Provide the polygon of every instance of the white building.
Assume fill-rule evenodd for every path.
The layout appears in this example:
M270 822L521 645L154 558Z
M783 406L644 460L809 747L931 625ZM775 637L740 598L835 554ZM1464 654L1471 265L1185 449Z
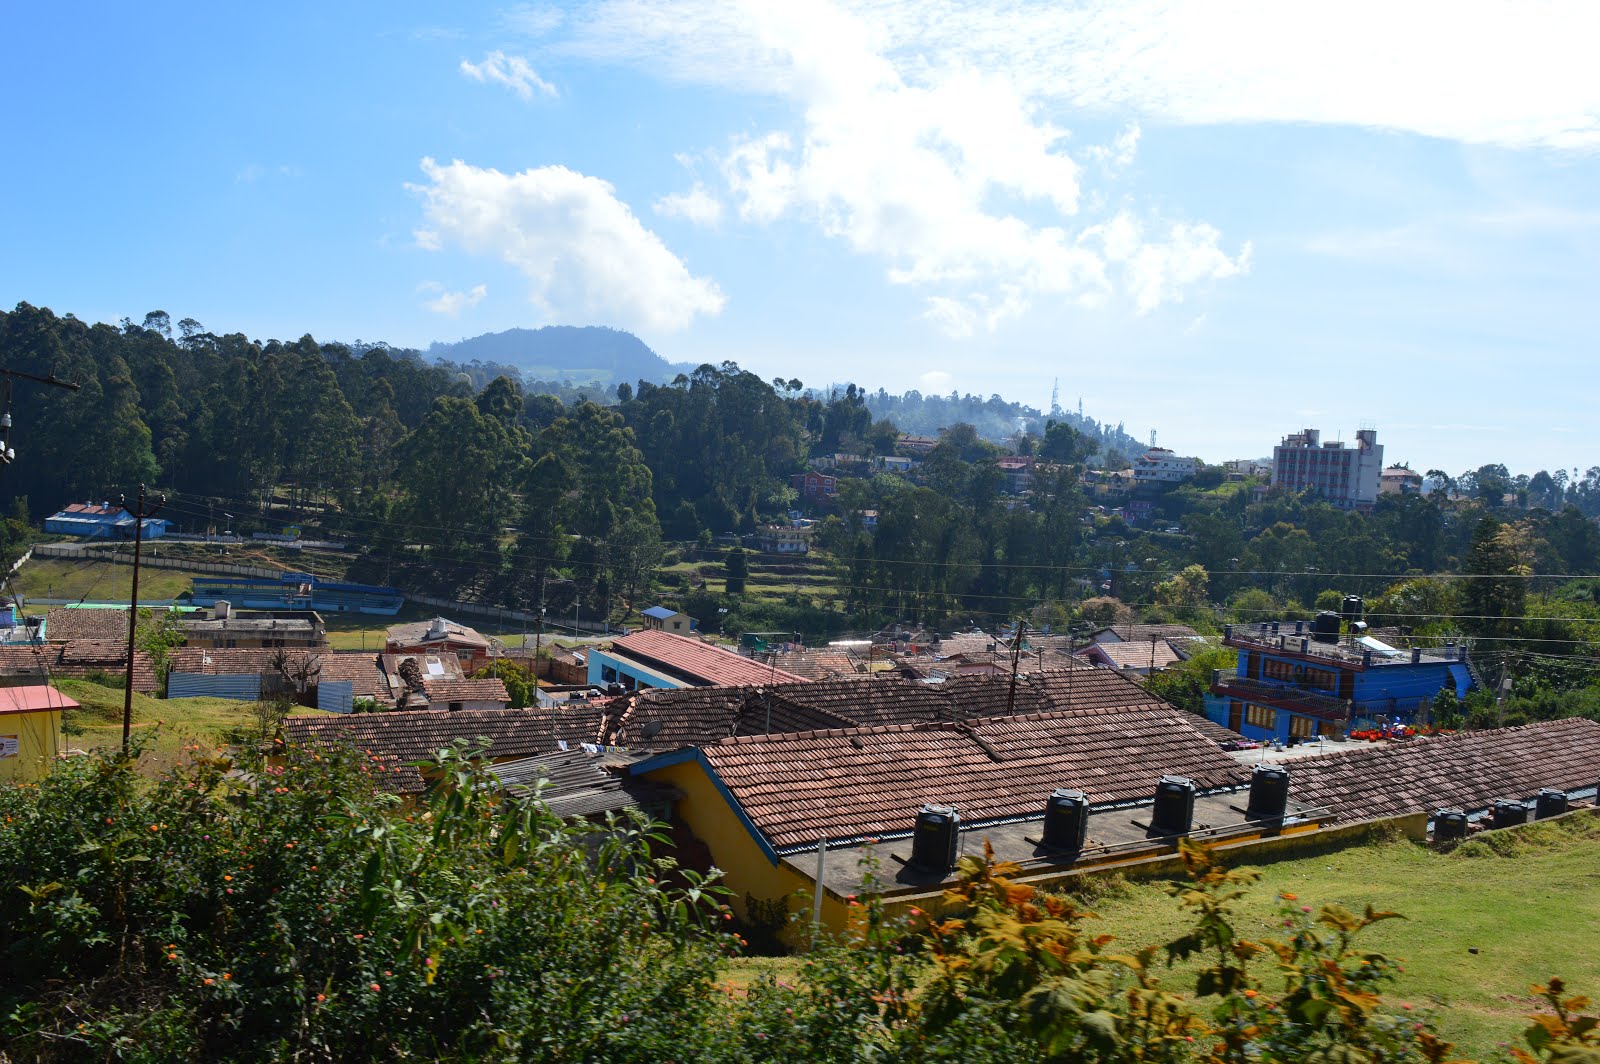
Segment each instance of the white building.
M1377 443L1375 428L1357 431L1355 447L1348 447L1341 441L1321 441L1319 429L1308 429L1286 436L1274 450L1272 485L1292 491L1312 491L1339 508L1370 510L1378 495L1383 464L1383 446Z
M1180 483L1193 477L1198 469L1195 458L1178 456L1168 448L1151 447L1138 460L1133 467L1136 484Z

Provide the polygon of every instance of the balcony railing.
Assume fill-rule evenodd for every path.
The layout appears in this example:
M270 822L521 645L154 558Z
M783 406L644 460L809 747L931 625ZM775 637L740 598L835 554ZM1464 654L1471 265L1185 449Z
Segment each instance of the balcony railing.
M1285 709L1322 720L1338 722L1349 721L1351 714L1351 705L1347 701L1301 689L1276 685L1233 675L1217 677L1210 690L1217 695Z

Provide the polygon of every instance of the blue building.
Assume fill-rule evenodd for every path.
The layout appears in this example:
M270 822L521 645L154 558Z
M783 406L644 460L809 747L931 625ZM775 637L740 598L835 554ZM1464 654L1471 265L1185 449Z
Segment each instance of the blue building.
M1207 718L1253 739L1286 741L1324 736L1343 736L1353 729L1384 726L1397 720L1408 725L1423 722L1435 696L1445 689L1461 697L1476 685L1464 646L1448 644L1442 649L1398 649L1361 634L1341 635L1337 629L1315 633L1311 622L1295 621L1226 627L1223 644L1238 650L1238 664L1233 674L1218 670L1206 700Z
M226 600L235 607L276 610L312 610L323 613L352 612L388 616L396 615L405 602L403 593L391 587L323 581L311 574L286 572L277 578L259 577L197 577L193 579L192 603L197 606L215 606L219 600Z
M96 503L73 503L44 520L43 528L46 533L96 539L133 539L136 521L125 508L106 502ZM141 538L148 540L162 537L170 529L170 522L163 519L145 518Z

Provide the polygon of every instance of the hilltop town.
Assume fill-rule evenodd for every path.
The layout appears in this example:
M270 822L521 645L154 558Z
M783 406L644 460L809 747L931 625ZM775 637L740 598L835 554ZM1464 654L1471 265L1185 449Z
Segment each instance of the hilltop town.
M1374 427L1345 442L1305 427L1262 442L1263 458L1207 461L1153 445L1123 454L1096 421L1056 410L987 438L966 422L916 435L872 414L865 389L808 391L799 380L765 382L731 364L567 400L504 373L475 385L408 355L311 343L259 345L184 324L176 340L161 317L107 331L25 307L5 317L5 361L43 380L96 379L125 364L141 384L118 411L86 412L79 394L13 400L19 493L5 527L8 602L0 616L0 774L17 818L45 816L27 802L99 770L267 800L297 794L320 816L352 757L372 817L447 822L462 798L536 812L559 837L647 823L660 875L633 904L655 912L654 889L703 897L737 953L815 956L825 940L862 950L863 914L910 932L933 914L956 915L986 875L1052 897L1174 877L1202 851L1269 867L1309 854L1386 853L1397 845L1440 855L1525 831L1593 832L1600 777L1600 472L1517 475L1492 465L1457 475L1390 462ZM88 417L124 419L137 446L93 468L62 465ZM254 424L212 417L212 407L253 411ZM438 860L465 861L471 849L439 841ZM161 399L162 380L211 382ZM149 782L117 790L126 815ZM304 404L293 417L263 416L275 403Z

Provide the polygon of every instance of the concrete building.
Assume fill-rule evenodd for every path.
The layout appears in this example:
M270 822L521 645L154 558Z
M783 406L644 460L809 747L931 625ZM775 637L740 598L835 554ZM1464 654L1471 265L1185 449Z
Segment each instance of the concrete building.
M64 710L80 708L78 703L47 684L0 687L0 780L22 782L37 780L48 772L50 766L62 751L61 734L61 715Z
M696 626L694 620L685 613L661 606L655 606L643 610L641 614L645 628L688 636Z
M1366 636L1338 634L1338 624L1332 624L1331 642L1319 641L1312 622L1284 621L1225 627L1223 645L1238 649L1238 665L1234 673L1217 672L1205 701L1208 718L1252 739L1285 741L1318 737L1342 737L1354 728L1377 727L1398 720L1406 724L1424 722L1435 697L1447 688L1459 698L1476 686L1464 647L1402 650Z
M1296 492L1310 490L1341 509L1370 510L1378 495L1384 448L1376 442L1376 429L1366 428L1357 431L1355 447L1348 447L1341 441L1322 441L1320 431L1309 428L1287 436L1274 448L1272 485Z
M1379 483L1379 494L1420 494L1423 488L1423 475L1403 466L1391 466L1381 471Z
M1151 447L1138 460L1133 467L1135 483L1141 485L1180 483L1193 477L1198 469L1195 458L1179 456L1169 449L1160 447Z
M96 539L133 539L136 523L132 515L122 506L106 502L73 503L44 520L43 529L46 533ZM142 539L148 540L163 537L170 530L170 522L163 519L147 518L143 522Z
M611 645L591 648L588 653L588 682L596 687L617 683L628 689L721 686L744 684L805 683L807 678L791 674L717 646L668 632L645 629L614 640Z

